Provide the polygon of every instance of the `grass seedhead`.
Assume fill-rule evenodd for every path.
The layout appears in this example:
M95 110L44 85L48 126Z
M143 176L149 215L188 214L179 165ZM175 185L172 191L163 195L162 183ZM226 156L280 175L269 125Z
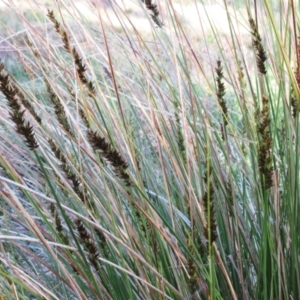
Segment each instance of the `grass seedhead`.
M257 65L258 69L261 74L266 75L267 71L265 64L266 60L267 60L267 56L266 52L262 43L262 40L260 34L259 34L257 25L253 19L251 18L250 17L249 21L252 31L252 40L254 47L256 51Z
M9 114L11 119L15 125L16 132L25 138L25 140L30 150L34 150L39 146L35 138L35 134L33 130L33 127L28 120L27 122L24 117L25 109L23 109L20 103L23 97L20 97L20 93L19 91L10 80L10 76L8 74L4 75L4 65L0 63L0 89L7 99L10 110Z
M146 7L149 11L151 17L153 21L157 26L161 28L164 25L160 17L160 15L158 9L157 4L155 4L153 0L142 0L142 1Z
M87 134L88 139L94 151L100 151L102 157L104 158L113 166L116 176L124 180L126 186L131 186L132 184L131 180L127 172L128 166L128 165L125 160L120 153L116 150L107 142L105 138L101 137L96 131L89 130Z

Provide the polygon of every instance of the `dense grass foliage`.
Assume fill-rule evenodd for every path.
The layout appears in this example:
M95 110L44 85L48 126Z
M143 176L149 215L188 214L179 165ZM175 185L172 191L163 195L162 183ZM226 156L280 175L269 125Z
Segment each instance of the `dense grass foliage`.
M5 8L7 15L14 15L15 26L10 25L8 17L2 17L2 41L12 55L2 58L0 66L0 166L1 235L0 250L0 296L6 299L236 299L300 299L299 168L299 117L300 85L299 2L274 0L241 1L160 1L159 5L150 0L136 0L132 2L111 1L104 7L97 0L90 4L89 14L83 10L80 1L61 0L40 4L30 1L24 6L10 2ZM193 12L193 27L184 16L186 11Z

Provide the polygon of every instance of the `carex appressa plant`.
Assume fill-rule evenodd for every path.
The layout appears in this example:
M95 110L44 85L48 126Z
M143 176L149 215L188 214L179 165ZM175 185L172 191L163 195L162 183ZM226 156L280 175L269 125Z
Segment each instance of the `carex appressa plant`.
M12 18L3 18L0 30L4 45L14 57L2 59L0 67L0 176L1 214L0 297L7 299L275 299L299 299L299 293L299 168L299 25L296 1L195 1L110 1L109 7L94 3L60 0L41 7L29 0L30 10L10 0L5 11ZM16 27L8 21L15 20Z

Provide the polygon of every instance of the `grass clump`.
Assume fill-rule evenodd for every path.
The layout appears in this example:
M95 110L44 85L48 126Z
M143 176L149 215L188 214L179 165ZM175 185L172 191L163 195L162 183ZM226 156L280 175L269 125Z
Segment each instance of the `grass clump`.
M3 59L0 65L1 133L0 151L1 241L0 270L1 274L0 295L8 299L292 299L300 299L299 261L300 253L298 226L299 204L299 82L300 75L297 13L293 2L272 4L263 0L251 4L247 1L171 2L135 1L132 7L118 1L111 1L109 7L91 6L65 0L60 0L46 6L33 5L29 20L12 0L6 9L18 17L18 33L5 27L5 41L14 51L16 64L24 73L16 79L6 66L9 60ZM180 6L191 13L198 26L191 27ZM219 29L212 11L222 14L223 26Z

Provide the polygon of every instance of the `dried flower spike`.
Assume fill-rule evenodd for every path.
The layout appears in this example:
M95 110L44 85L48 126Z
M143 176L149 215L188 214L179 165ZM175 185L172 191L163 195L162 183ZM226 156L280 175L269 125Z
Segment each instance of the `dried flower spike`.
M101 155L113 166L115 174L120 178L122 178L125 182L127 187L132 185L132 183L128 174L126 171L128 167L127 163L126 162L119 152L112 147L107 141L96 132L91 130L89 130L87 134L88 139L94 151L99 150L101 151Z
M94 85L94 83L88 79L85 73L87 68L86 69L86 65L82 62L82 59L77 51L75 47L71 47L70 39L67 32L63 29L58 21L55 17L53 11L48 10L48 15L49 19L53 22L55 30L59 33L63 42L65 50L72 55L72 56L74 60L78 76L80 81L87 89L88 94L92 97L96 95L96 91Z
M157 26L161 28L164 25L160 17L158 9L156 4L154 4L152 0L142 0L142 1L145 5L148 10L150 11L150 15L152 19Z
M267 57L264 47L263 48L261 37L258 31L257 25L251 17L249 20L250 26L252 30L251 35L252 33L252 39L255 50L256 50L257 64L259 71L261 74L265 75L267 72L265 64Z
M5 96L8 101L8 104L11 109L10 113L9 113L11 120L15 123L16 127L16 132L23 136L29 148L33 150L39 146L35 138L35 134L34 133L33 128L29 122L25 121L24 114L26 109L22 109L19 91L11 82L8 74L6 75L3 74L4 69L4 65L0 63L0 90Z
M217 68L215 69L216 71L217 77L216 75L217 93L217 99L222 111L224 122L225 127L228 123L228 111L226 103L224 99L225 93L225 87L223 81L223 69L220 60L217 60Z

